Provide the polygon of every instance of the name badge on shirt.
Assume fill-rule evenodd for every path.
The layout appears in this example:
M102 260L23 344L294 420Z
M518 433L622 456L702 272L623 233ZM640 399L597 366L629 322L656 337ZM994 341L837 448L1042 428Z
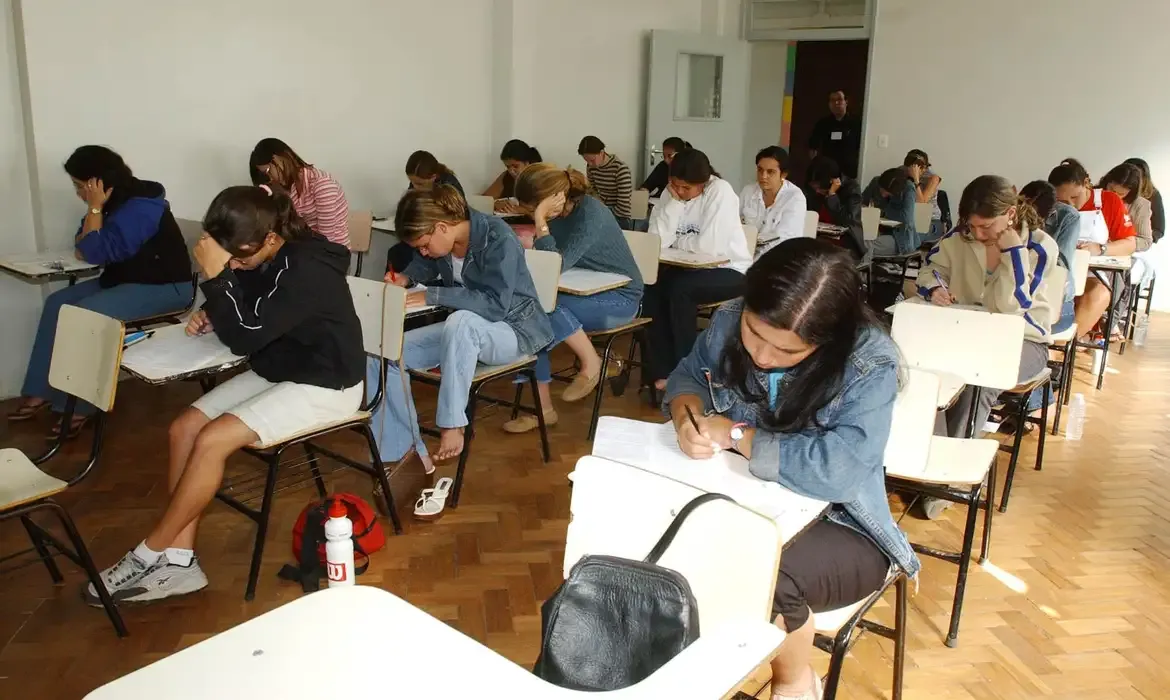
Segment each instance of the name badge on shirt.
M843 132L839 131L834 131L836 132L831 132L830 136L830 140L834 141L838 141L842 140L843 136Z

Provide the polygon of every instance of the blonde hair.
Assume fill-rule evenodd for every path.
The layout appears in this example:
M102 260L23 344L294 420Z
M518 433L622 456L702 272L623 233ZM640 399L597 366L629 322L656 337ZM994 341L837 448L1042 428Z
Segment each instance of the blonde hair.
M515 196L520 203L527 207L534 207L548 197L564 193L567 201L575 205L589 192L590 186L584 174L572 168L562 169L550 163L535 163L528 166L520 173L515 184Z
M976 177L963 191L959 205L959 218L965 222L974 214L983 218L993 218L1004 215L1014 206L1017 214L1009 226L1025 237L1032 231L1043 227L1043 221L1030 200L1020 194L1007 178L991 175ZM971 237L969 231L965 230L963 235L968 241Z
M431 233L438 222L460 223L469 219L468 205L462 195L452 185L438 185L430 191L410 190L400 199L395 213L394 226L396 236L404 242L409 242Z

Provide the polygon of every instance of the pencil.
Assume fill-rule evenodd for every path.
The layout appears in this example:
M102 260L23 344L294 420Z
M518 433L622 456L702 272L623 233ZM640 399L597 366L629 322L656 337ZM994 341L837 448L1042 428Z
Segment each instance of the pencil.
M701 430L693 413L689 405L685 405L684 407L687 413L688 417L696 432L701 434Z

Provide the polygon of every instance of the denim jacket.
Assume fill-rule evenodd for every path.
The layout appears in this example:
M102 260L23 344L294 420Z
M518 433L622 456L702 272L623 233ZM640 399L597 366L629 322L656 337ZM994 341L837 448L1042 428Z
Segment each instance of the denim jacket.
M549 344L554 339L550 322L539 301L534 282L528 269L522 245L512 230L502 219L472 210L470 214L470 230L469 243L462 270L462 287L455 281L453 264L450 255L434 259L426 258L416 253L404 272L409 279L425 283L437 279L442 279L442 286L428 286L425 302L453 309L470 311L491 322L506 322L518 337L518 349L525 354L532 354Z
M895 241L897 255L907 255L916 251L922 245L922 232L916 231L915 210L917 184L908 179L901 195L882 196L878 178L875 177L862 194L863 205L880 207L881 218L897 221L902 223L891 231Z
M761 429L754 432L749 469L756 478L775 482L800 494L832 503L826 518L868 536L897 565L913 577L920 568L919 561L890 513L885 487L883 458L899 383L898 354L893 341L882 331L874 327L859 334L844 374L841 391L816 417L826 430L807 429L798 433L774 433ZM707 412L714 411L734 421L756 426L763 406L747 403L741 394L722 383L719 356L730 334L740 332L742 299L721 306L689 354L670 375L663 407L682 394L699 396ZM749 381L757 382L762 395L767 395L765 373L757 370ZM787 371L778 389L782 395L792 376L799 371L799 366Z

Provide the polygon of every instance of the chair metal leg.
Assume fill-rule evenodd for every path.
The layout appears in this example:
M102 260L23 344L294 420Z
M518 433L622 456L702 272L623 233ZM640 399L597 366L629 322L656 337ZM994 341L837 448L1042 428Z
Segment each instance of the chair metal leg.
M615 341L621 334L610 336L601 358L600 379L595 390L594 403L589 426L587 432L587 440L592 441L595 435L597 425L599 418L599 414L602 403L611 354L613 345Z
M823 685L823 700L835 700L839 684L842 669L849 646L849 640L852 634L853 627L848 626L838 632L834 640L833 648L827 673Z
M1069 404L1072 392L1073 377L1075 373L1075 366L1076 355L1078 351L1078 347L1075 341L1070 346L1067 358L1067 365L1068 371L1066 376L1063 405L1067 406Z
M1006 512L1009 497L1014 478L1026 425L1028 396L1023 396L1018 399L1018 409L1016 413L1016 427L1003 494L999 506L1000 513ZM990 509L992 501L988 500Z
M257 521L257 530L245 595L245 601L253 601L258 579L272 505L282 449L278 449L273 455L269 457L268 472L259 517Z
M102 603L103 607L117 634L121 638L127 637L128 633L122 618L116 606L104 584L88 550L72 519L66 510L57 503L51 500L46 500L44 505L55 512L65 531L77 556L80 560L89 580L94 586Z
M323 498L327 497L327 490L321 475L318 465L318 458L309 441L302 443L319 496Z
M524 383L516 383L516 389L510 419L515 420L518 418L520 411L523 392L525 385Z
M473 384L469 396L466 410L467 422L463 451L459 456L455 479L451 495L450 507L454 508L458 506L466 465L470 455L471 444L475 431L475 414L478 402L478 393L483 384ZM541 426L543 429L543 417L541 417ZM537 395L537 404L540 399Z
M896 599L894 632L895 636L894 645L892 700L901 700L903 683L905 655L908 597L908 576L902 575L896 583Z
M544 411L538 389L538 383L534 371L527 371L529 381L534 397L534 403L538 424L541 443L543 461L546 463L550 462L551 456Z
M375 437L369 424L364 422L358 429L365 438L370 451L371 461L377 476L375 477L380 485L385 503L395 534L401 534L402 526L395 506L386 472L382 465L380 454Z
M1049 405L1052 399L1052 389L1051 382L1045 382L1042 394L1041 423L1041 428L1038 434L1038 440L1035 470L1039 472L1042 468L1046 439Z
M635 353L643 333L641 328L632 334L629 345L626 360L620 375L610 380L611 390L614 396L619 397L623 395L632 375Z
M27 515L21 515L20 519L35 549L48 570L51 579L54 584L59 584L63 582L63 577L55 562L52 554L32 524Z
M969 569L974 537L982 490L982 486L974 486L967 504L968 508L967 519L958 565L958 571L956 587L948 633L944 643L950 648L956 647L963 602ZM993 506L989 501L988 510L992 510Z
M984 523L981 546L980 564L986 564L989 554L995 498L995 490L998 468L998 453L993 458L988 472L985 496L986 500L986 511L984 517Z
M1060 363L1061 367L1060 371L1061 381L1057 389L1055 414L1051 428L1051 434L1056 436L1059 432L1061 415L1063 410L1064 401L1064 397L1068 389L1071 379L1071 375L1068 361L1072 343L1065 345Z

